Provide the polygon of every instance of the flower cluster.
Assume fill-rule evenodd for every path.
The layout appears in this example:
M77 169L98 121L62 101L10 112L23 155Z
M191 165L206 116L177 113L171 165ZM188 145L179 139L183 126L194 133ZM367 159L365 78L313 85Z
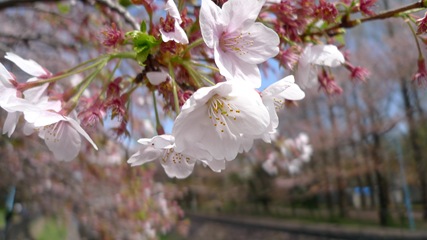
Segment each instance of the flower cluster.
M260 93L255 88L261 87L261 76L257 65L277 55L279 51L278 45L280 41L276 33L264 25L255 21L265 1L255 1L231 0L223 4L222 9L209 0L203 0L200 12L200 26L203 39L207 46L213 49L215 62L226 81L220 82L212 86L199 88L185 102L175 120L171 135L164 135L156 136L150 139L145 138L138 141L142 146L139 151L127 161L133 166L138 165L158 159L169 177L184 178L191 174L197 161L209 166L214 171L219 172L225 168L225 162L235 159L238 153L247 151L252 147L254 139L262 139L267 142L271 142L274 137L279 121L276 111L283 107L285 100L301 100L305 95L295 82L293 76L289 76L268 87ZM149 79L151 83L161 83L172 76L160 73L155 77L152 73ZM243 7L241 11L234 10Z
M0 100L0 107L8 112L3 128L3 134L7 133L10 138L15 129L22 114L26 122L23 128L24 133L27 135L37 132L39 137L43 139L48 147L53 153L57 159L66 161L74 159L79 154L81 143L81 135L85 138L97 149L97 147L87 133L83 130L78 121L74 111L68 112L62 106L61 100L50 100L47 94L47 90L49 83L43 83L43 80L52 76L50 72L32 60L23 59L17 55L12 53L7 53L5 58L13 62L23 71L32 76L24 83L20 82L0 63L0 90L2 93Z
M309 162L313 153L312 147L309 143L309 137L304 133L300 133L295 139L289 138L284 140L280 147L280 153L274 151L269 154L267 159L262 165L263 169L270 175L278 175L278 167L286 170L292 175L296 174L300 172L303 164Z

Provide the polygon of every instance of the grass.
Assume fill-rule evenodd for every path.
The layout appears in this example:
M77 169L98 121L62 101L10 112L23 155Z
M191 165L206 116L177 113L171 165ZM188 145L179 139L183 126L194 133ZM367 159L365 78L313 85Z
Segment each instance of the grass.
M61 221L55 218L43 218L38 220L35 224L34 229L33 227L35 238L37 240L59 240L66 239L67 231L65 224Z

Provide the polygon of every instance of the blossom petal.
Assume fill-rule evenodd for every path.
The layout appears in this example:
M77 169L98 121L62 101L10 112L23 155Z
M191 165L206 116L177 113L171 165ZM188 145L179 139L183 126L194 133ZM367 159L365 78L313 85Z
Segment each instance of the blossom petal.
M187 35L183 28L181 27L177 21L175 21L174 27L174 31L170 32L165 32L161 27L159 30L161 34L162 40L163 42L174 41L178 43L184 44L188 44L189 42Z
M182 23L182 20L180 14L176 5L174 1L175 0L168 0L165 5L165 9L170 15L171 16L180 24Z
M216 63L220 71L220 74L226 77L227 80L235 80L248 82L254 88L259 88L261 85L261 75L257 65L245 62L231 53L222 52L222 50L216 47L214 50L215 63Z
M141 165L145 163L153 161L160 158L162 155L164 150L156 149L149 145L142 145L138 151L130 157L127 163L131 164L132 167Z
M47 83L44 84L40 86L34 87L24 91L23 94L24 94L24 98L33 103L37 103L42 97L42 96L46 95L46 90L49 84ZM30 82L30 81L31 80L27 81ZM32 78L35 79L37 78Z
M312 64L331 67L336 67L342 65L345 61L343 54L341 53L335 45L316 45L314 46L308 46L310 49L309 54L309 62Z
M147 72L147 74L146 75L149 81L152 85L158 85L164 82L170 78L169 74L165 72Z
M287 99L290 100L300 100L304 98L306 94L302 91L298 85L294 83L295 81L294 76L290 75L272 84L268 87L262 92L263 96L265 95L270 96Z
M69 117L65 117L69 124L88 141L90 142L94 149L98 150L98 148L97 146L86 132L75 119Z
M259 64L264 62L271 58L276 56L279 52L279 46L280 40L278 34L274 31L263 24L258 22L254 23L246 24L243 28L240 33L242 37L240 40L242 46L239 46L239 52L236 52L236 56L242 60L248 63L255 64Z
M209 167L212 171L220 173L223 169L224 171L226 166L225 164L225 160L224 159L222 160L211 160L209 161L205 160L201 160L201 162Z
M221 23L216 22L220 19L221 14L221 10L213 1L209 0L202 0L201 4L200 15L200 27L203 39L206 44L209 48L213 48L215 44L218 40L218 36L222 33L222 27Z
M10 81L10 80L14 79L14 78L4 66L0 63L0 82L1 84L8 88L14 87L13 86Z
M169 149L174 147L175 146L174 143L175 139L174 136L170 135L161 135L151 138L143 138L138 140L138 143L145 145L150 145L157 149Z
M195 159L180 153L179 153L169 150L171 152L165 153L168 157L164 159L161 160L161 164L163 167L167 175L171 178L175 177L179 179L182 179L188 177L192 172L196 161Z
M10 137L16 128L19 118L19 117L21 113L19 112L9 112L4 123L3 130L3 132L1 133L6 134L7 132L8 137Z
M226 25L227 23L227 31L231 32L237 29L246 21L250 22L254 22L258 16L266 0L233 0L225 2L222 7L223 20Z
M11 61L17 65L20 69L29 74L33 76L39 77L46 76L50 75L50 73L36 62L30 59L28 60L24 59L17 55L11 52L7 52L5 56L5 58Z
M48 147L50 151L52 151L56 159L63 161L68 161L72 160L76 158L80 150L81 142L81 138L77 130L72 127L67 121L62 121L52 125L46 126L40 129L40 136L44 138L45 142Z

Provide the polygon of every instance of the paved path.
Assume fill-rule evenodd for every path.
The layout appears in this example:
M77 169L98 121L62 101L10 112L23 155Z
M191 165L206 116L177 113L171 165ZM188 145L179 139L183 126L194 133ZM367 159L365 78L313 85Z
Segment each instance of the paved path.
M270 240L274 240L278 239L287 240L316 240L337 239L388 240L427 240L427 231L412 231L387 228L351 227L347 227L331 224L312 224L291 222L276 219L240 216L213 215L187 214L190 218L192 223L188 239L219 240L241 240Z

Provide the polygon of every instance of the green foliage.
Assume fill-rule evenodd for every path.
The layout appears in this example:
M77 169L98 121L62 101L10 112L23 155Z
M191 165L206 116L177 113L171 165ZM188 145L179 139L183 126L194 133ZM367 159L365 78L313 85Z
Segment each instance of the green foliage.
M58 2L57 7L60 13L64 14L68 14L70 11L70 5L65 3L59 3Z
M130 0L119 0L119 4L124 7L126 8L127 7L131 5L132 4Z
M47 218L43 223L39 233L35 237L36 240L57 240L66 239L67 231L66 226L54 218Z
M137 31L132 31L127 33L126 32L126 37L130 37L132 39L133 43L133 50L136 52L137 56L137 60L139 65L144 66L149 54L151 53L153 48L154 48L160 44L160 41L155 38L154 36L150 35L145 32ZM141 27L142 29L144 28L142 23Z
M0 229L3 229L5 225L5 213L4 209L0 208Z

